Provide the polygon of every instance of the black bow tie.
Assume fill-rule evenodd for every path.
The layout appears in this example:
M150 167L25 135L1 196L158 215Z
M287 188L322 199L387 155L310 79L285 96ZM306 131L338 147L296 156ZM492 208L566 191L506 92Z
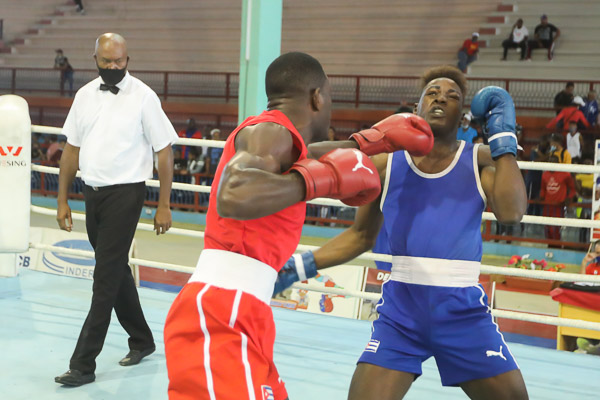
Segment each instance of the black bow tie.
M100 86L100 90L104 91L108 91L107 90L116 95L119 91L120 90L117 86L113 85L109 85L101 83Z

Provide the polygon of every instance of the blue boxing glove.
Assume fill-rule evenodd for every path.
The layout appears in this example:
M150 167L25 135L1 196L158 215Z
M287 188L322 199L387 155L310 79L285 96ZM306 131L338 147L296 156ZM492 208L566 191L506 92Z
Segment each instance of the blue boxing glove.
M480 90L474 97L471 103L471 111L474 117L481 125L490 147L492 158L496 159L501 156L509 153L516 156L518 146L515 127L516 123L515 108L513 101L509 93L505 90L496 86L489 86Z
M274 295L279 293L293 285L296 282L303 281L316 276L317 274L317 269L313 252L309 251L301 254L295 254L290 258L279 272L274 289Z

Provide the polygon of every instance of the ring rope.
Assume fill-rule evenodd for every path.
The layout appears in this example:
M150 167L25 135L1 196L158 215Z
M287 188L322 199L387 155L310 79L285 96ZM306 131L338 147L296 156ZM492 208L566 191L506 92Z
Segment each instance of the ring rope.
M491 313L495 317L520 320L558 326L563 326L600 331L600 323L581 320L571 319L510 311L493 309ZM324 293L347 296L375 301L379 301L381 295L374 293L367 293L355 290L323 287L313 284L308 284L296 283L292 287L298 289L309 290ZM193 273L195 268L191 267L167 263L158 262L135 258L131 258L129 263L135 265L188 273ZM94 258L94 252L82 250L73 249L36 243L30 243L30 248L55 252L89 258Z
M542 171L556 171L576 173L582 173L589 174L600 173L600 166L569 164L522 161L518 161L517 163L520 169ZM220 141L205 139L198 139L180 138L174 143L179 145L200 146L204 146L222 148L225 146L225 141ZM62 134L62 128L34 125L31 126L32 133L53 134Z
M600 228L600 220L590 220L571 218L546 217L538 216L524 215L521 222L525 223L566 227L587 228ZM172 182L173 189L204 193L210 193L211 186L195 185L184 183ZM310 204L343 207L351 207L338 200L320 198L307 202ZM55 174L59 174L59 168L36 165L32 165L32 171L42 172L46 173ZM497 221L495 215L489 211L482 214L482 220L486 220ZM157 180L146 180L146 185L150 187L160 187L160 182ZM78 171L76 176L80 177L80 172Z
M600 283L600 276L547 271L500 267L481 264L480 272L484 274L493 274L534 278L534 279L549 280L567 282L581 282ZM360 260L392 262L392 255L365 252L354 259ZM191 237L204 238L204 232L200 231L178 228L170 228L166 233ZM32 212L45 215L55 216L57 211L50 209L32 205L31 208ZM299 244L296 251L313 251L319 249L319 246L303 245ZM154 227L152 224L138 223L138 229L146 231L154 231ZM81 213L72 213L73 220L85 221L85 214Z

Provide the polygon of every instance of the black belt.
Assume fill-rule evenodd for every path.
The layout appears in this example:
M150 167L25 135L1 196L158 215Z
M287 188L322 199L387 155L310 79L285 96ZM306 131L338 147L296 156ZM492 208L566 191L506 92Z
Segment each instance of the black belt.
M103 191L108 190L125 187L129 186L133 186L145 184L145 182L138 182L136 183L119 184L104 186L91 186L86 184L85 186L90 190L97 191Z

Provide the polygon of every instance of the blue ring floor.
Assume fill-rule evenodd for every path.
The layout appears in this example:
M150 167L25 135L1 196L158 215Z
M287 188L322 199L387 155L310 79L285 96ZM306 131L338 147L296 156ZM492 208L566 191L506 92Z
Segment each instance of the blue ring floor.
M96 382L77 388L62 387L54 382L54 377L65 372L91 300L91 281L48 274L22 269L19 276L14 278L0 278L0 400L103 399L167 399L167 377L162 333L165 319L175 294L144 288L139 289L142 306L157 343L157 351L137 366L121 367L117 363L128 351L126 334L114 317L103 350L97 360ZM274 309L277 331L275 350L275 360L281 376L285 382L291 399L332 400L346 399L350 380L358 357L369 339L370 322ZM510 347L521 367L531 399L540 400L551 399L570 400L599 399L598 388L600 384L600 356L570 353L512 343ZM442 387L434 360L430 358L423 366L423 374L411 388L405 399L467 399L466 395L458 388Z

